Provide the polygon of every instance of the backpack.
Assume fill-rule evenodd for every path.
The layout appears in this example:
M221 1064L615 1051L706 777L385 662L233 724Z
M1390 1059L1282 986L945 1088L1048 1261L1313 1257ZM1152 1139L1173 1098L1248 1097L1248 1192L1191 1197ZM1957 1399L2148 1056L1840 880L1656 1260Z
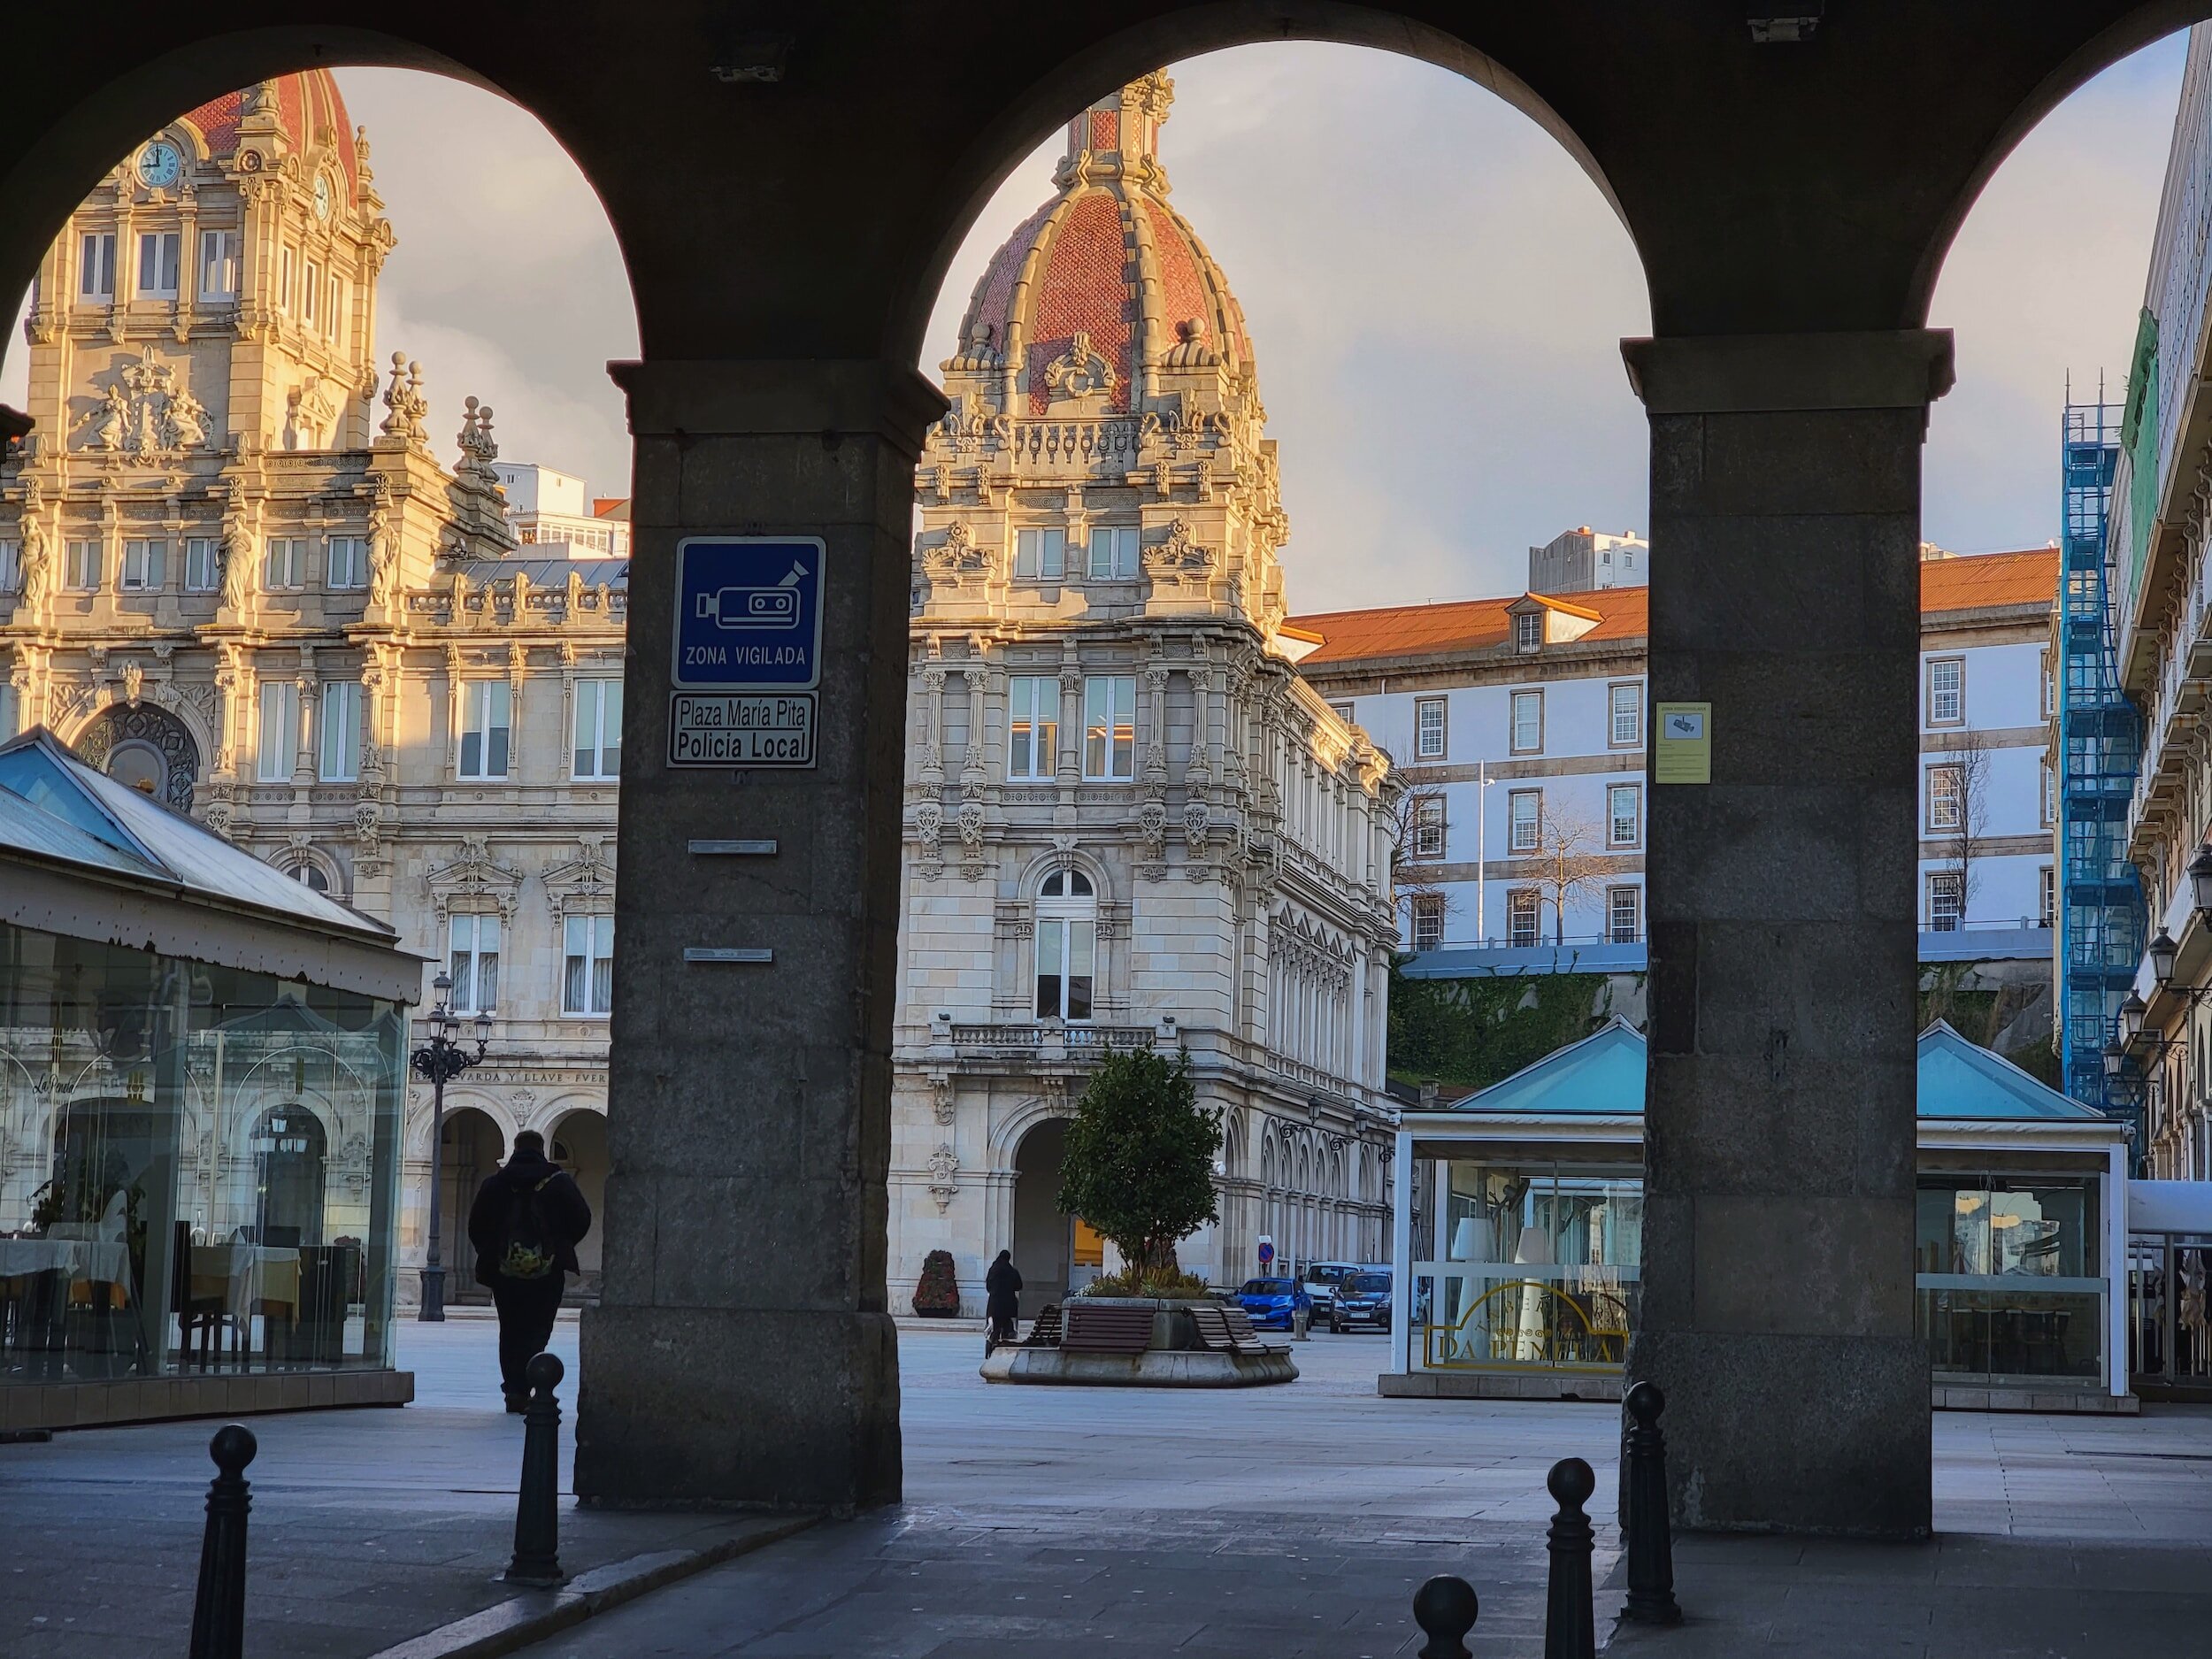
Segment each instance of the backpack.
M506 1214L500 1235L501 1246L496 1266L503 1278L530 1281L543 1279L557 1270L557 1242L547 1216L541 1196L544 1188L553 1179L557 1171L531 1187L516 1186L510 1194Z

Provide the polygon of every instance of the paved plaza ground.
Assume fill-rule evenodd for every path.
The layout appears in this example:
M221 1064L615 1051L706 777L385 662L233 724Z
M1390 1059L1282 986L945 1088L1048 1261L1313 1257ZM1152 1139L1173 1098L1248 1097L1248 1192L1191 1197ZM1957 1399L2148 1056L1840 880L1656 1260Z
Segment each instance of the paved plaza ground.
M1571 1453L1599 1466L1600 1577L1616 1564L1610 1503L1617 1416L1603 1405L1380 1400L1372 1390L1382 1340L1320 1336L1296 1350L1304 1376L1287 1386L1233 1393L989 1386L975 1376L979 1335L922 1328L902 1336L907 1503L895 1512L820 1526L704 1571L524 1650L541 1659L648 1659L680 1655L841 1659L1172 1652L1349 1659L1412 1652L1409 1594L1432 1571L1458 1571L1483 1595L1477 1653L1534 1656L1540 1650L1546 1468ZM1678 1577L1692 1624L1615 1643L1639 1659L1711 1655L2066 1655L2071 1659L2203 1651L2212 1617L2212 1411L2154 1407L2135 1420L1938 1414L1938 1546L1918 1549L1686 1539ZM419 1380L414 1407L258 1418L249 1652L261 1659L365 1659L509 1597L493 1579L510 1547L520 1426L498 1410L488 1323L405 1327L402 1357ZM61 1434L48 1445L0 1447L0 1517L12 1548L0 1571L0 1659L165 1659L185 1652L211 1425L188 1424ZM564 1562L574 1571L667 1551L726 1548L738 1533L722 1518L597 1514L564 1510ZM564 1322L555 1348L573 1362L575 1325Z

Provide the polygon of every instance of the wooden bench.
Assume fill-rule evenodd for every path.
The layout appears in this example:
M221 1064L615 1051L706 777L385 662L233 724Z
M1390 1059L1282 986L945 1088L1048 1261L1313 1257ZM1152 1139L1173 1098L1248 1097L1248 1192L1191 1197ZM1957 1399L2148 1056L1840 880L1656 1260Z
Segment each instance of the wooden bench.
M1220 1311L1227 1331L1231 1347L1235 1352L1256 1355L1288 1353L1288 1344L1271 1344L1263 1340L1253 1326L1248 1311L1240 1306L1226 1305Z
M1063 1317L1060 1304L1055 1303L1044 1306L1033 1324L1029 1334L1022 1340L1021 1346L1045 1348L1059 1347L1063 1337Z
M1201 1347L1208 1351L1233 1351L1234 1346L1225 1308L1218 1303L1192 1307L1188 1310L1194 1325Z
M1125 1355L1141 1354L1150 1346L1154 1317L1151 1308L1104 1305L1086 1302L1079 1298L1064 1305L1064 1329L1059 1344L1063 1350Z

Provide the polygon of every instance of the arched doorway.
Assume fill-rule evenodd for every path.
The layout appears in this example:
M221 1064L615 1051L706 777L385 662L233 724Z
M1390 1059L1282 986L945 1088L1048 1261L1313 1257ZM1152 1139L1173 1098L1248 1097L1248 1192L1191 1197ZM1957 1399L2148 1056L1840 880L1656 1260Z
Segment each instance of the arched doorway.
M466 1219L479 1184L499 1165L505 1153L505 1138L498 1125L488 1113L474 1108L449 1109L444 1119L441 1161L441 1194L442 1259L445 1269L445 1301L488 1303L489 1292L474 1279L472 1256L466 1238Z
M321 1245L327 1147L326 1132L316 1115L300 1105L268 1109L257 1124L250 1145L254 1156L256 1178L255 1239L260 1244L280 1248L311 1247Z
M199 749L190 733L175 716L149 703L118 703L94 719L73 746L85 760L127 786L139 789L180 812L189 811L200 764Z
M1025 1133L1016 1148L1011 1252L1025 1285L1020 1298L1020 1317L1029 1320L1048 1303L1064 1301L1069 1291L1075 1222L1057 1207L1067 1120L1054 1118L1034 1125Z
M601 1112L577 1109L557 1120L550 1134L551 1160L572 1177L593 1213L593 1229L576 1248L580 1271L579 1280L570 1290L587 1297L599 1294L603 1231L602 1222L608 1157L606 1118Z

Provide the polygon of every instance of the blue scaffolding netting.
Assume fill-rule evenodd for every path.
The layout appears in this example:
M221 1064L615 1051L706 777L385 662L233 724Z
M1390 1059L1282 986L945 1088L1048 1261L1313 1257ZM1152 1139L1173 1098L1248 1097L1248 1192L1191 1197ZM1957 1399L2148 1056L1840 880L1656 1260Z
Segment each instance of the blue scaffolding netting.
M2145 947L2144 906L2137 872L2126 856L2127 816L2139 763L2140 736L2138 713L2120 688L2108 565L2108 508L2121 441L2122 405L2069 402L2064 408L2062 442L2062 603L2057 716L2062 742L2060 795L2062 872L2057 907L2062 1076L2069 1096L2131 1120L2138 1104L2108 1079L2103 1057L2119 1007L2136 973Z

